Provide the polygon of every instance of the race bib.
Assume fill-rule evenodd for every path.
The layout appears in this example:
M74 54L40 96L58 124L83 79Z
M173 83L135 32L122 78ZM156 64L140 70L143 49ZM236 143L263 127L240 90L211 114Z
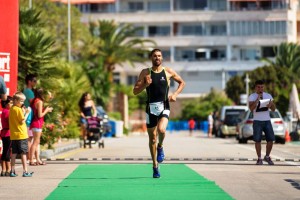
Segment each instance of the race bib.
M164 108L164 103L162 102L156 102L152 103L149 103L150 107L150 113L154 115L158 116L163 112Z

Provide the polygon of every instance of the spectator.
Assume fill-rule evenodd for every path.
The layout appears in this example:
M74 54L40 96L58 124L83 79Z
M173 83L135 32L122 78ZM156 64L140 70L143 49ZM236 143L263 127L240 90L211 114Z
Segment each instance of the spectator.
M45 165L46 163L41 160L39 156L39 152L37 148L40 143L40 138L42 134L42 130L44 123L44 117L47 113L52 112L53 108L52 107L48 107L44 108L43 106L45 99L48 94L49 98L52 95L48 92L47 92L41 88L36 90L35 91L35 97L32 102L31 105L34 114L33 115L33 119L30 128L32 129L33 135L33 143L32 143L30 152L30 154L31 152L29 165L34 165L32 166L39 165ZM36 162L35 163L33 159L35 153Z
M274 165L274 164L270 156L271 151L273 146L273 141L275 141L275 137L273 128L271 122L270 114L270 110L274 111L276 108L272 95L268 93L264 92L264 80L257 80L255 83L255 92L251 94L248 98L249 104L249 108L253 114L253 140L255 143L255 148L257 155L258 159L257 160L256 165L263 165L263 160L270 165ZM261 143L263 132L264 132L267 143L266 146L266 154L262 160L261 153ZM268 103L265 105L262 104L263 100Z
M21 154L21 158L23 169L23 177L31 177L33 173L29 173L27 169L26 157L28 157L26 155L28 151L28 144L27 137L28 139L27 128L25 123L25 119L26 119L29 113L27 109L25 116L24 115L22 108L21 108L24 102L26 97L25 96L22 92L16 92L13 97L13 105L10 109L9 118L9 122L10 136L12 149L11 164L11 168L10 177L16 177L17 175L15 171L15 164L16 156L17 154Z
M12 98L11 96L7 96L7 100L2 100L1 103L3 110L2 109L1 120L2 128L1 133L0 135L2 140L3 148L1 159L1 168L2 166L1 176L9 176L10 174L9 172L11 171L10 154L11 154L10 150L11 144L10 138L9 121L9 110L11 106L12 102Z
M213 116L213 112L210 112L209 116L208 114L208 137L212 137L213 126L214 124Z
M86 119L93 116L96 117L97 115L97 111L94 102L91 98L91 97L90 93L86 92L81 96L81 97L78 104L80 109L80 119L81 129L81 133L83 140L86 140L87 138L87 134L86 129L87 123Z
M188 122L190 136L192 136L193 130L195 129L195 125L196 123L194 119L192 117Z
M30 128L31 123L33 118L33 114L32 110L30 106L34 98L34 94L33 90L37 83L37 79L36 75L32 74L28 74L25 78L25 81L26 85L23 91L23 92L26 97L26 99L24 103L25 107L30 110L26 123L28 131L28 145L29 151L27 157L28 160L30 160L30 155L31 155L30 151L33 140L33 134L31 129Z

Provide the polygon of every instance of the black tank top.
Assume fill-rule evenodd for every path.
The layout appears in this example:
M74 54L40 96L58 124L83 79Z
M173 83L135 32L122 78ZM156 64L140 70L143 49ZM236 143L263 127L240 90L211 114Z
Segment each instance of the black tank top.
M85 116L87 117L91 117L92 115L92 106L87 106L89 107L84 107L82 111Z
M165 67L161 72L157 73L153 72L151 68L149 68L149 72L152 80L152 83L146 88L147 96L147 103L160 102L164 102L165 106L165 109L169 109L168 95L169 87L165 71Z

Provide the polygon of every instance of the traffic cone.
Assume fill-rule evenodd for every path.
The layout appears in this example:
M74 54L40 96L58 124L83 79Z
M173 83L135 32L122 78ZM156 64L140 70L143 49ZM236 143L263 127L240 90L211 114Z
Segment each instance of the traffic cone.
M288 129L286 129L285 134L285 142L290 142L291 140L291 139Z

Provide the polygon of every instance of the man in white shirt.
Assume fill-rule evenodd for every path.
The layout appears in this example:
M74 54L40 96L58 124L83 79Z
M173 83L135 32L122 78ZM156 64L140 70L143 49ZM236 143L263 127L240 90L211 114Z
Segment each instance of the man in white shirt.
M264 160L270 165L274 165L271 159L270 155L275 138L274 133L271 122L269 110L275 111L276 107L274 103L273 98L269 93L264 92L264 82L261 80L257 80L255 83L255 92L250 95L248 99L249 103L249 108L253 113L253 139L255 143L255 147L258 158L256 165L262 165L263 161L261 157L261 148L262 132L264 132L267 141L266 148L266 154Z
M209 116L208 114L208 137L212 137L213 124L214 120L213 119L213 112L210 112Z

